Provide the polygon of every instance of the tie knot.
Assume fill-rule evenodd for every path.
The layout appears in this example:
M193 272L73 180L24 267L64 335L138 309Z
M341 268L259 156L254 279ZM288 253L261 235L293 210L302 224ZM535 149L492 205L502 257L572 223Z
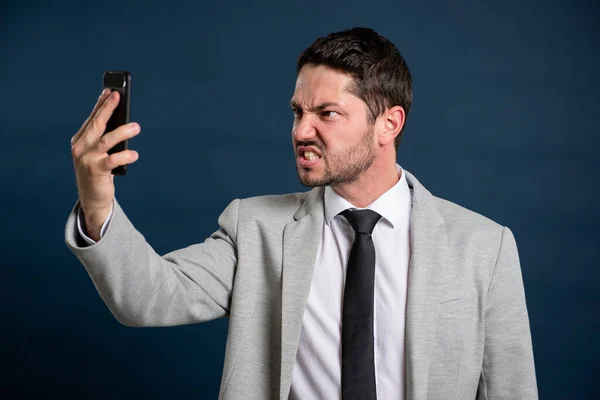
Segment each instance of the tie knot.
M371 234L376 224L381 217L377 212L368 209L360 210L351 210L347 209L341 213L347 220L351 225L356 233L360 233Z

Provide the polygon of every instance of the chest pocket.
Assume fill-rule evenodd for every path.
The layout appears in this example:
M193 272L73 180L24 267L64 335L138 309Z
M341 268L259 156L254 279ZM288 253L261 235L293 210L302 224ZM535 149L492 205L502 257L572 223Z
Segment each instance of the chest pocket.
M469 295L464 297L460 298L443 301L440 305L438 311L438 317L445 317L450 316L454 314L468 310L474 305L475 299L473 295Z
M428 392L427 399L456 399L460 374L461 356L464 350L467 337L465 333L471 315L474 310L475 297L472 293L463 297L446 300L439 304L436 334L431 355L431 360L429 372Z

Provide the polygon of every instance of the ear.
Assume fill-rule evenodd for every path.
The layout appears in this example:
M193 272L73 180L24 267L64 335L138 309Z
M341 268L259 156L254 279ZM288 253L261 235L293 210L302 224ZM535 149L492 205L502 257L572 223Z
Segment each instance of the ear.
M382 146L391 143L393 144L396 137L400 132L405 122L405 113L404 109L400 106L394 106L386 111L381 117L382 119L383 128L379 136L379 142Z

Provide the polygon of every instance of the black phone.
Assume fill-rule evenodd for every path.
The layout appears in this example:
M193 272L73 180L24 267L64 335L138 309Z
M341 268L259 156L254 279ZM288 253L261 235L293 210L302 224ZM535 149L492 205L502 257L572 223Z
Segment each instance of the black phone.
M106 71L103 76L103 88L113 91L118 91L120 95L120 101L107 123L106 127L105 134L121 126L130 122L131 81L131 74L126 71ZM124 140L108 150L108 154L122 151L128 149L128 140ZM127 169L127 165L123 165L115 168L110 172L115 175L126 175Z

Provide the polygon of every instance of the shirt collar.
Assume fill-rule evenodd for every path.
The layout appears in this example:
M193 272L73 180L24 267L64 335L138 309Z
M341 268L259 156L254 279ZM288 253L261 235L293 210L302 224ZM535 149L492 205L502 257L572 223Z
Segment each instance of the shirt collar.
M370 204L365 208L375 211L390 223L393 227L397 227L402 219L405 218L405 212L403 207L400 207L403 201L410 200L410 190L403 170L397 163L396 165L400 178L396 184ZM324 201L325 221L329 226L333 218L341 212L347 209L363 209L354 206L330 187L326 186L324 193Z

